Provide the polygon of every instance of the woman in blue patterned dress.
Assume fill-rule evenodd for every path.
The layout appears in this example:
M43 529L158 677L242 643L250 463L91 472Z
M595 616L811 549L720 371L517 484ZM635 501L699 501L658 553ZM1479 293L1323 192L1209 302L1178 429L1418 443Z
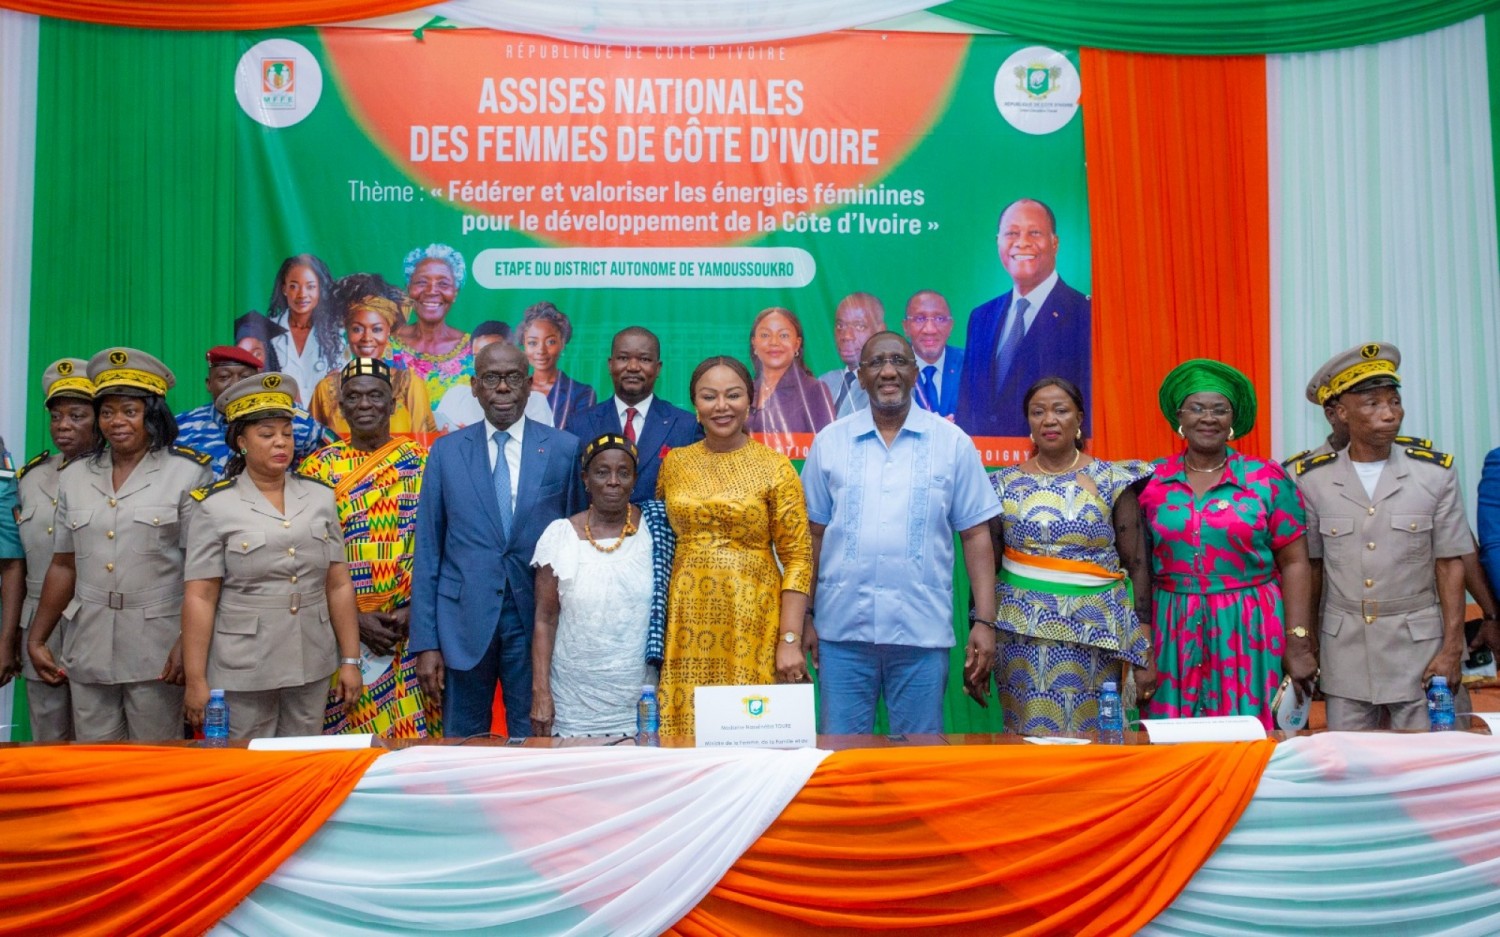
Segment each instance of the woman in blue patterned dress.
M1037 454L1018 466L1002 468L990 477L1004 511L990 523L997 557L1002 557L997 586L997 641L995 672L1006 731L1044 736L1097 730L1099 692L1104 680L1122 680L1122 663L1134 669L1138 695L1149 699L1153 685L1149 574L1135 489L1151 476L1151 466L1144 461L1106 462L1083 453L1082 433L1083 401L1077 387L1060 378L1043 378L1029 389L1023 404Z

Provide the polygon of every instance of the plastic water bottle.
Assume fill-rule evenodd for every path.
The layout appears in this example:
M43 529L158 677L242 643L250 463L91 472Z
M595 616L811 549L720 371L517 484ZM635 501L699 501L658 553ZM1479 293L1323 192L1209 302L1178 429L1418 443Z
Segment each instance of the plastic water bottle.
M1430 723L1430 732L1449 731L1454 730L1455 715L1453 698L1445 677L1433 676L1427 692L1427 701Z
M1099 697L1098 712L1098 739L1101 744L1124 744L1122 704L1116 681L1103 682Z
M637 746L660 746L659 730L660 722L659 709L655 685L643 685L637 708L637 721L636 742Z
M229 712L223 689L213 689L204 711L204 738L207 747L227 747L229 732Z

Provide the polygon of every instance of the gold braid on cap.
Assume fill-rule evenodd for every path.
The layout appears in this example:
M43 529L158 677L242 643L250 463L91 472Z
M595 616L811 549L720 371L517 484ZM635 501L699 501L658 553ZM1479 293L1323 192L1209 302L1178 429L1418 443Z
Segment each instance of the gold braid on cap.
M284 411L290 413L294 408L294 401L290 394L278 391L267 391L246 395L228 403L225 408L225 418L232 422L260 412L271 411Z
M45 401L49 401L55 396L65 393L75 393L92 400L95 394L95 385L86 377L75 376L71 377L61 377L46 388Z
M94 382L96 393L102 393L112 386L124 386L147 390L159 396L165 396L169 388L165 379L155 374L134 368L117 367L101 371Z
M1383 359L1377 359L1358 362L1331 378L1328 384L1318 389L1319 404L1325 403L1329 398L1340 395L1354 386L1366 380L1383 375L1387 375L1400 381L1394 362Z

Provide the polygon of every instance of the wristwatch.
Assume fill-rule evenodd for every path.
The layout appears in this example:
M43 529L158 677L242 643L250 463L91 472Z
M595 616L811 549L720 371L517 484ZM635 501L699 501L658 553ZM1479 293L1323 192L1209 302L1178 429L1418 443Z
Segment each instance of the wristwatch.
M1309 632L1305 627L1297 626L1290 630L1291 635L1299 639L1305 639L1309 637Z
M782 634L781 640L787 644L795 644L801 641L801 636L799 633L787 631Z

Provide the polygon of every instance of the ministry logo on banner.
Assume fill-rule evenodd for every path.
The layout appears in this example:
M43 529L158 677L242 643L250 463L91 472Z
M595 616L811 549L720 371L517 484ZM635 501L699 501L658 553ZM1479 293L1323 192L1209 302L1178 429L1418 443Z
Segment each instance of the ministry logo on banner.
M1078 70L1065 55L1048 47L1032 46L1017 51L1008 57L997 71L994 84L994 95L997 108L1007 122L1022 132L1035 135L1050 134L1066 126L1077 112L1081 86Z
M242 110L250 117L265 126L273 128L287 127L298 123L314 110L321 96L323 78L320 66L310 51L300 43L285 39L270 39L255 44L241 55L235 74L235 93Z

